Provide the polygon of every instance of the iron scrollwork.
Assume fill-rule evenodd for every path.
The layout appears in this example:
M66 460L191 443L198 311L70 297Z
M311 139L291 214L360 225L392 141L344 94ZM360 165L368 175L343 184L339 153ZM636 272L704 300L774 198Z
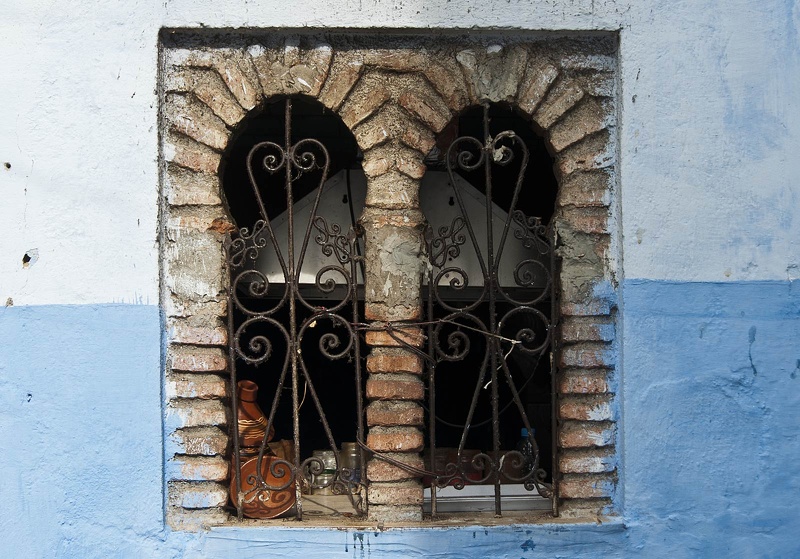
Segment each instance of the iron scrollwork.
M472 137L459 137L447 149L446 164L459 215L447 225L426 228L426 241L431 271L428 278L428 336L429 438L432 483L439 487L452 485L459 490L469 484L492 482L495 487L495 514L501 514L501 479L518 484L547 498L553 498L552 485L545 482L546 472L540 465L540 454L520 393L523 387L508 362L515 357L531 364L550 357L555 311L553 284L553 254L550 231L540 218L526 215L517 207L529 156L527 145L511 130L491 136L489 128L489 106L483 105L484 142ZM477 371L470 404L462 425L453 425L436 416L436 394L451 389L446 383L436 387L437 363L458 362ZM474 454L464 452L470 429L475 429L479 395L490 386L491 417L483 423L492 423L492 449ZM509 408L517 411L519 422L527 429L532 458L517 450L500 451L500 415ZM510 167L517 172L513 184L503 185L513 189L505 222L494 227L492 166ZM484 173L486 216L470 215L455 176L459 173ZM438 423L461 428L460 442L454 459L437 468L436 429ZM480 266L481 278L470 278L465 268L457 265L457 258L467 250L474 251ZM520 242L525 256L514 263L504 257L510 243ZM513 269L514 286L500 285L501 270ZM487 239L481 239L476 232L475 220L486 219ZM506 404L500 402L498 384L504 382L511 400ZM436 513L436 492L432 490L432 513ZM471 288L473 297L455 296ZM473 347L478 342L485 352ZM550 302L550 308L542 310Z
M297 518L302 519L303 511L301 493L323 470L323 462L314 457L300 461L299 409L306 393L319 415L329 446L336 458L336 474L328 484L337 493L348 495L356 514L364 514L362 483L356 472L344 467L312 375L300 349L305 335L312 329L319 333L324 324L329 327L319 338L317 346L320 355L329 360L352 360L354 389L357 393L357 439L363 440L361 388L361 359L358 339L350 320L338 313L349 306L355 323L359 322L356 295L357 236L353 229L344 232L339 224L329 222L318 213L323 186L328 177L330 161L327 149L316 139L304 139L291 144L292 99L285 102L285 141L283 146L267 141L256 144L247 155L247 171L260 217L251 227L243 227L226 238L225 249L231 280L228 298L229 345L232 391L236 395L238 363L259 367L271 363L271 372L277 372L277 386L267 414L268 425L273 425L285 387L292 393L294 460L272 459L268 468L256 467L255 472L241 479L240 441L237 429L232 429L234 474L232 479L238 498L234 504L241 519L244 504L267 499L294 486L297 499ZM279 183L282 175L286 198L288 243L284 246L279 240L265 203L265 190ZM305 231L294 231L294 184L300 177L313 177L317 186ZM326 306L321 306L300 288L300 272L309 250L318 250L335 261L316 271L314 287L316 293L327 297ZM283 282L271 282L264 271L257 268L256 263L267 250L280 267ZM258 450L258 465L270 454L266 432ZM343 293L340 299L329 300L337 288ZM232 398L233 417L237 417L237 401ZM282 360L275 346L284 348ZM237 325L234 316L244 316ZM299 242L299 250L295 250L295 236Z

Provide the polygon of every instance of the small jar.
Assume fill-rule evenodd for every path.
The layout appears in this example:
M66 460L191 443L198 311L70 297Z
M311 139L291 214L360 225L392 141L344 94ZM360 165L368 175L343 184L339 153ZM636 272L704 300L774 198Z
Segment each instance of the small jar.
M322 474L335 474L337 469L335 452L331 450L314 450L311 457L321 460L323 467Z
M355 483L359 483L361 480L362 471L360 450L357 443L353 442L342 442L341 459L341 464L342 468L347 469L351 472L351 475L347 481Z

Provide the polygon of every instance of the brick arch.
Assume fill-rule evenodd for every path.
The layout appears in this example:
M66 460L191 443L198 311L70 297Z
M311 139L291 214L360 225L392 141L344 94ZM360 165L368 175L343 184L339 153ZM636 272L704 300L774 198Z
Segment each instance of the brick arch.
M165 403L167 518L174 528L226 522L228 401L225 308L228 278L222 253L222 235L233 227L221 198L220 161L234 131L250 111L276 95L307 95L341 116L360 144L369 181L367 209L361 220L378 232L394 227L412 245L424 218L418 210L418 182L425 170L422 160L451 116L483 99L513 104L542 130L553 152L559 186L556 217L562 272L560 373L556 381L559 397L560 494L564 513L582 516L608 510L616 483L615 411L613 392L615 369L615 289L612 226L616 154L614 150L616 61L613 41L605 39L459 40L426 41L398 48L336 47L336 40L278 38L244 46L170 46L164 50L161 72L161 166L162 172L161 297L165 320ZM368 370L385 375L381 365L398 352L384 336L374 335ZM414 319L413 309L377 300L369 320ZM370 480L392 484L399 473L373 465ZM411 440L415 427L383 419L379 423ZM397 499L380 502L383 497L379 489L373 510L392 508ZM383 432L371 430L376 445ZM415 464L413 449L406 459Z

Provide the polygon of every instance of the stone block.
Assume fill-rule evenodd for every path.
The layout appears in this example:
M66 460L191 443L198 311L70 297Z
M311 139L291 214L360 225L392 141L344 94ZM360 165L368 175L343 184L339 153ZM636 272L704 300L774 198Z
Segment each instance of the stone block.
M563 318L560 324L561 332L561 339L564 343L584 341L611 342L615 339L615 327L610 317L580 317L568 316Z
M367 357L366 366L369 373L404 373L418 375L422 373L424 369L424 365L422 357L404 349L384 348L375 350Z
M533 119L541 128L548 129L570 109L574 106L583 98L585 94L582 88L576 83L568 79L564 79L557 82L549 91L545 98L533 114Z
M611 112L611 105L604 105L596 99L586 97L550 128L549 140L551 145L556 151L560 151L592 134L596 133L606 127L608 123L608 116Z
M403 481L418 478L417 474L410 472L403 468L377 458L374 458L367 462L367 478L372 482L392 482ZM423 469L424 465L423 460L419 455L411 453L384 453L390 458L408 465L413 468Z
M379 505L370 505L368 511L368 518L370 522L389 523L408 523L421 522L423 518L421 506L417 505L398 506L394 505Z
M228 338L227 328L223 326L197 326L193 325L186 320L173 321L169 326L167 338L170 343L195 345L206 346L219 346L223 347L227 346Z
M422 432L413 427L372 427L369 431L367 439L367 446L374 451L379 452L420 452L424 446L424 440Z
M605 316L610 315L612 308L612 304L608 299L602 298L592 298L584 300L562 300L559 307L561 316Z
M171 506L180 507L184 509L206 509L224 506L228 500L228 488L220 483L212 482L193 482L173 481L168 484L168 504Z
M559 507L559 517L565 519L575 519L584 522L591 520L599 523L603 521L603 517L614 513L613 504L610 498L575 499L571 498L569 499L561 499Z
M517 101L518 107L524 112L529 115L533 113L537 108L553 83L559 75L559 71L557 67L547 60L537 59L528 65L525 77L520 85Z
M377 401L369 404L366 409L366 417L367 425L372 426L422 426L424 422L424 409L416 403L404 401Z
M613 421L615 418L615 414L611 404L611 400L610 396L580 396L575 395L562 397L559 404L559 418L563 420L596 421Z
M192 299L179 296L171 293L164 302L164 309L167 317L171 318L186 319L196 323L206 322L207 323L215 323L227 316L227 300L224 296L204 298L196 298Z
M363 62L359 59L354 57L349 53L336 53L334 56L334 61L327 80L319 97L319 101L328 108L334 111L338 110L360 77L363 69Z
M180 346L174 345L168 349L168 365L172 371L187 372L226 372L228 367L227 353L221 349L206 347Z
M173 163L179 166L214 175L217 171L221 159L221 155L213 149L186 136L168 132L164 144L164 154L166 161Z
M560 447L567 448L583 448L604 447L613 446L615 443L615 428L613 424L609 423L588 422L580 421L563 421L558 434L558 443Z
M585 370L583 369L568 369L560 373L557 385L559 393L564 394L603 394L612 392L609 386L608 379L609 371L602 369Z
M429 57L422 71L430 83L451 111L458 112L469 104L469 94L463 74L452 60L444 53L429 53ZM425 154L429 150L422 150Z
M365 120L373 114L389 100L391 96L390 92L386 88L378 87L370 91L370 95L351 95L343 106L338 113L347 127L353 129L356 125Z
M213 526L224 524L230 517L228 513L222 508L190 510L172 506L167 508L167 523L171 529L175 530L190 531L198 531Z
M229 442L228 434L216 427L194 427L179 429L170 434L168 442L168 453L191 455L200 455L204 456L221 455L226 455Z
M417 378L410 375L392 374L386 375L371 375L366 384L366 394L368 399L373 400L420 400L424 398L424 384Z
M168 203L173 206L221 206L222 202L220 195L221 189L217 175L196 171L170 164L167 170L165 184L165 189Z
M575 231L584 233L595 234L604 234L609 233L609 216L607 208L597 207L567 207L562 210L559 215L559 223L564 223Z
M230 133L224 122L211 111L207 106L191 97L179 94L167 94L164 108L167 121L172 129L214 149L220 151L225 150Z
M255 70L246 51L239 49L218 49L213 60L214 67L230 91L242 108L248 111L257 106L261 99L261 90Z
M589 171L597 169L605 169L611 167L615 160L610 140L609 128L608 127L561 151L556 159L556 167L561 176L565 177L576 171Z
M235 126L245 115L245 111L230 91L218 72L208 69L185 69L181 71L182 75L174 77L176 82L182 82L189 86L183 89L191 93L206 105L228 126ZM167 83L172 83L169 77Z
M450 119L450 111L444 107L439 107L437 103L433 100L425 97L413 91L408 91L399 96L398 103L412 114L415 115L435 133L439 132L446 126Z
M617 459L614 452L607 448L602 449L582 450L564 450L558 455L559 467L560 474L591 474L612 472L616 469L617 463Z
M359 146L364 153L372 148L383 145L392 138L391 127L385 112L380 112L375 116L364 122L359 125L353 133ZM367 158L365 153L365 159L361 166L368 175L369 175L365 166L367 162ZM373 173L376 175L381 173Z
M519 83L528 59L528 51L523 45L505 45L495 44L482 48L478 47L460 51L456 55L456 59L461 66L469 88L471 97L473 102L479 102L485 99L493 102L512 101L516 99Z
M416 123L409 123L402 131L400 137L400 141L404 144L418 151L423 154L429 153L436 143L436 139L429 129Z
M417 505L421 506L423 501L423 490L422 485L419 481L413 480L399 482L372 482L369 487L368 492L368 504L401 506L406 505Z
M372 347L401 347L405 344L420 348L424 345L426 337L421 328L412 326L403 326L393 325L391 332L387 330L367 330L365 336L367 344ZM381 323L377 323L374 325L377 329L382 327Z
M168 376L165 389L166 396L171 399L177 398L220 399L228 397L228 383L226 379L217 375L209 375L203 374L192 373L188 374L172 374Z
M186 400L174 400L170 402L166 412L167 416L167 424L176 429L181 429L189 427L209 427L227 425L228 410L220 400L210 400L188 399Z
M564 178L560 186L557 201L558 206L595 207L606 207L610 205L613 182L611 174L604 170L584 172L575 172Z
M585 475L587 476L566 477L560 481L558 489L559 496L564 499L577 499L612 498L615 491L615 478L610 474Z
M414 209L419 207L419 181L397 171L390 170L369 180L366 198L366 205L375 208L394 210L410 208Z
M367 177L370 178L385 174L387 172L392 168L393 163L384 153L374 150L365 153L363 162L362 163L362 169Z
M223 482L227 480L229 475L229 462L220 456L175 456L168 463L167 469L169 479L181 481L208 481Z
M562 368L581 368L585 369L598 368L612 368L616 361L616 355L612 348L606 343L588 342L581 342L576 344L563 347L559 354L559 366Z
M228 280L225 270L221 236L212 230L208 231L198 230L179 226L166 230L166 242L163 247L165 278L165 286L170 293L180 298L195 301L221 300L224 296Z

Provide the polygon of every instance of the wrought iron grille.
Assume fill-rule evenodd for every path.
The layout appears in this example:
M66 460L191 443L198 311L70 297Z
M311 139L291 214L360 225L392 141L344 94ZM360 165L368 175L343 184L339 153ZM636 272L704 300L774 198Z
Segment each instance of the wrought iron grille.
M270 141L259 142L247 154L247 173L260 217L252 226L240 228L226 239L225 250L231 277L228 299L229 349L234 425L232 430L233 448L232 500L240 519L253 507L279 505L296 498L296 518L303 519L303 490L314 481L317 487L329 487L335 493L347 495L356 515L364 514L364 487L359 470L345 467L316 386L317 378L309 365L308 351L316 351L324 361L348 360L352 369L356 408L353 418L358 442L364 439L360 344L353 325L359 322L357 294L357 270L360 260L355 227L331 223L318 213L323 187L328 177L330 159L326 148L319 140L306 138L292 143L292 100L286 98L284 108L284 132L283 145ZM237 423L239 404L236 398L240 367L256 369L257 374L277 376L276 388L269 405L264 407L267 426L273 426L285 390L291 399L293 459L272 457L269 444L270 428L265 429L255 457L247 458ZM335 457L335 473L319 481L328 466L318 456L301 460L300 409L306 397L315 408L324 431L328 447ZM316 185L305 230L296 231L295 192L298 181L311 179ZM282 187L285 195L286 230L278 235L265 203L267 190ZM333 262L316 270L314 284L301 289L300 276L306 258L312 250L320 251ZM264 270L255 265L266 253L279 264L283 281L271 283ZM256 460L252 467L242 473L242 464Z
M552 231L539 217L525 215L518 207L530 152L524 141L511 130L490 135L489 104L483 104L483 139L466 136L457 138L447 150L445 162L458 214L450 223L429 225L425 235L431 271L428 278L428 357L429 465L432 483L440 488L453 484L457 490L469 484L493 483L495 515L502 514L502 482L523 484L526 489L553 500L553 512L557 514L554 484L546 482L546 471L540 467L540 451L520 393L531 380L538 365L549 375L550 418L547 431L555 431L553 372L553 352L556 309ZM450 421L437 415L437 396L452 398L454 383L472 382L469 405L460 421ZM474 215L468 210L457 173L482 176L485 215ZM501 426L507 431L514 424L526 428L529 448L501 451ZM437 447L437 428L460 429L457 450L444 457ZM482 426L491 426L491 447L468 451L467 445L471 432ZM499 187L512 190L506 217L499 223L493 200ZM480 277L469 277L466 269L455 264L467 251L473 251L480 265ZM514 176L514 180L493 185L494 169L505 168L505 177ZM486 239L476 233L476 224L485 219ZM437 382L448 364L454 370L444 383ZM436 490L431 490L431 511L437 513ZM513 285L504 285L500 278L512 271ZM478 417L481 409L488 407L488 418ZM556 480L554 440L552 480ZM508 246L519 243L512 254ZM516 421L510 417L511 410L517 413Z

